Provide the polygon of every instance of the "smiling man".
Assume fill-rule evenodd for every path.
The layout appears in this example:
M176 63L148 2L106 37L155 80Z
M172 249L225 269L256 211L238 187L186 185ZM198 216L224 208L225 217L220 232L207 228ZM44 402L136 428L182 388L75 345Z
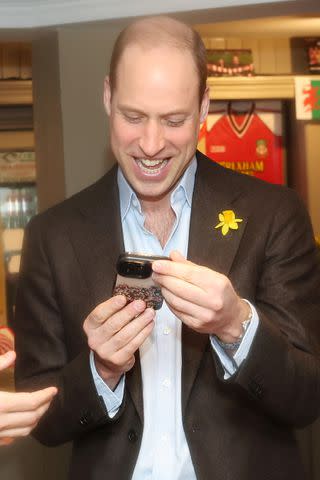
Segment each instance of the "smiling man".
M18 352L17 383L20 389L58 385L58 394L35 430L35 436L48 446L74 440L70 479L163 480L254 480L301 480L304 476L292 430L316 419L320 409L320 365L316 335L320 316L319 271L311 226L306 212L294 192L224 169L196 151L198 133L208 111L209 98L206 86L206 52L199 36L189 27L165 16L136 21L121 33L115 45L104 93L105 107L110 120L111 144L117 165L97 183L32 220L26 231L15 325ZM122 251L169 256L171 260L158 260L153 263L153 279L161 288L165 302L157 313L140 299L128 303L123 295L112 296L117 258Z

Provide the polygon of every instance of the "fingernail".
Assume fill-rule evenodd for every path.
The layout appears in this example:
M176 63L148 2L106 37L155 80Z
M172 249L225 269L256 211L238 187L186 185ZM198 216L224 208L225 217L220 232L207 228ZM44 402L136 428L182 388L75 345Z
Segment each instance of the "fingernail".
M123 295L119 295L115 297L114 297L118 306L121 307L125 305L127 301L125 296Z
M153 271L157 272L161 272L162 268L162 264L159 262L158 261L154 261L152 264L152 267Z
M136 311L141 312L145 309L145 302L142 300L137 300L133 302L133 305Z
M155 310L152 308L148 307L145 311L145 313L150 319L155 317Z

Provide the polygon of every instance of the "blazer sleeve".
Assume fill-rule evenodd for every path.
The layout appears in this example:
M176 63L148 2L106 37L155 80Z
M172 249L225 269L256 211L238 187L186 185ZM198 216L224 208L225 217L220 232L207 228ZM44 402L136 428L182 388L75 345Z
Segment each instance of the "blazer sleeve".
M249 298L255 306L259 314L260 322L248 356L236 374L230 381L239 385L254 399L259 407L276 420L298 427L305 426L317 418L320 412L320 363L319 350L320 328L320 273L313 234L308 214L295 193L284 189L282 197L277 199L279 205L273 211L273 218L265 236L264 259L259 266L259 273L252 297ZM263 219L261 219L261 231L263 231Z
M41 216L33 219L27 227L25 234L17 298L15 318L13 324L16 340L17 358L15 372L17 391L30 391L52 385L58 386L58 392L48 411L42 418L33 433L38 440L47 445L56 445L74 439L88 431L116 420L122 410L111 420L108 416L104 403L97 393L90 368L89 353L84 334L79 341L79 329L82 334L81 324L74 333L74 344L70 346L69 338L66 334L65 327L67 321L63 299L59 297L62 288L57 286L57 276L53 274L52 260L47 253L42 237L42 223ZM68 251L61 249L59 263L67 262Z

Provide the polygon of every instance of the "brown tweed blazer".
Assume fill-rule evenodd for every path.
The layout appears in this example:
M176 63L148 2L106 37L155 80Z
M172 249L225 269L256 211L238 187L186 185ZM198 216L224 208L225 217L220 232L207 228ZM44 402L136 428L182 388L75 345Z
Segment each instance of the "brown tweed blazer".
M320 330L320 278L312 232L307 214L293 191L226 170L197 152L198 164L192 210L188 257L193 261L228 275L239 295L253 302L260 316L260 324L247 359L231 379L224 381L221 367L210 346L207 335L201 335L183 326L182 337L182 407L184 427L197 477L201 480L302 480L304 475L291 428L306 425L318 416L320 408L320 363L317 344ZM70 478L76 480L130 480L136 462L143 430L143 404L139 355L134 367L127 376L125 398L122 406L115 419L110 419L95 389L89 366L89 353L82 327L85 317L99 303L109 298L114 280L116 259L123 248L115 168L94 185L33 219L26 231L18 297L14 325L18 355L16 374L18 389L31 389L52 384L58 385L59 393L35 431L35 436L46 445L56 445L70 440L74 442ZM231 208L243 222L224 237L214 226L219 222L218 213Z

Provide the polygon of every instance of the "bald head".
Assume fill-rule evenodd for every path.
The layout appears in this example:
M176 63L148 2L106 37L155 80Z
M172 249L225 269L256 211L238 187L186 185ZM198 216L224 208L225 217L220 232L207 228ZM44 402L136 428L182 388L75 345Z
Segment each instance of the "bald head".
M206 52L205 47L198 33L189 26L172 18L163 16L158 16L137 20L131 24L121 32L116 41L113 51L110 64L109 77L111 92L115 89L118 80L117 75L118 65L124 52L129 46L136 45L143 49L149 50L150 49L163 46L180 50L183 52L190 52L193 59L195 68L199 81L199 103L200 103L206 88L207 68Z

